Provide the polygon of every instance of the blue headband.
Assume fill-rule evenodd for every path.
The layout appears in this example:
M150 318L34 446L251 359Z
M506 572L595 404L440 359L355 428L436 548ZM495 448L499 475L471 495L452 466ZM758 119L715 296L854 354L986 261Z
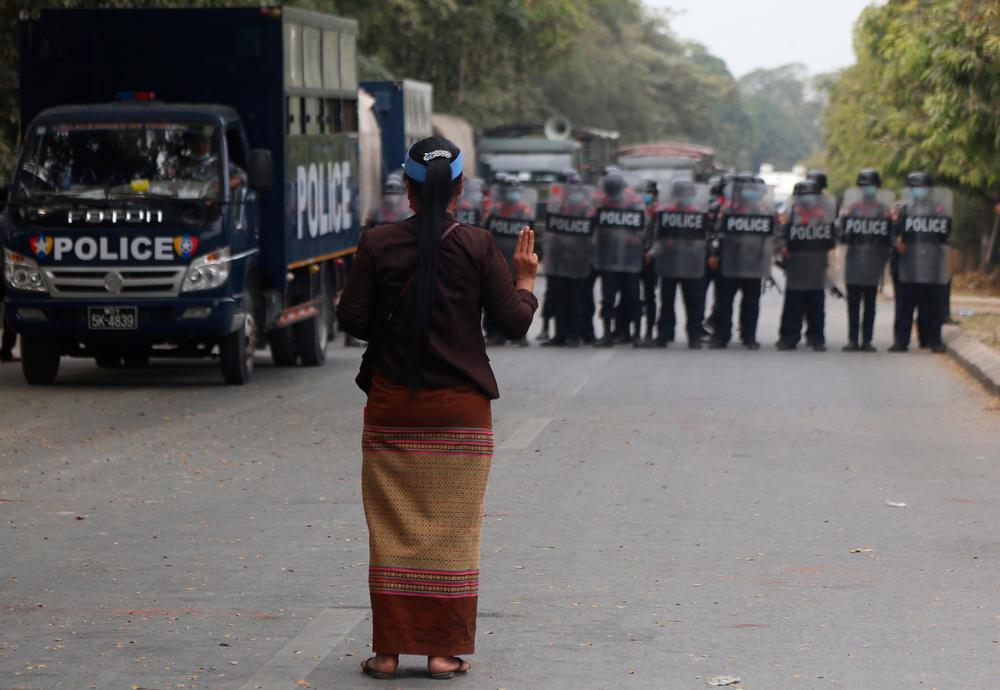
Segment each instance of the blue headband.
M439 151L434 151L424 155L426 163L422 163L413 159L408 153L404 161L403 166L404 171L408 177L418 183L422 183L426 180L428 167L427 164L437 158L451 158L450 152L441 150ZM457 179L463 173L463 161L462 154L460 151L457 156L450 162L451 174L451 180Z

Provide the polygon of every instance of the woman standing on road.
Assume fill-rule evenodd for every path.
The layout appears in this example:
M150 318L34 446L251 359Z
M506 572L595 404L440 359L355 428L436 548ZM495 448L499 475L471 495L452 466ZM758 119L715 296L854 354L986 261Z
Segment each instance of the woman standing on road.
M357 382L368 393L363 438L363 499L370 537L369 584L373 614L373 656L361 665L366 674L382 679L395 678L400 654L427 655L429 675L445 679L468 671L471 666L456 655L474 653L478 587L479 545L485 490L493 452L491 401L500 395L488 361L481 326L483 308L501 333L512 341L525 337L538 303L532 291L537 267L533 230L522 230L514 256L515 282L500 251L487 231L455 222L453 213L462 188L462 155L448 139L431 137L412 145L404 164L408 196L416 215L403 222L374 228L364 234L336 313L344 331L369 342Z

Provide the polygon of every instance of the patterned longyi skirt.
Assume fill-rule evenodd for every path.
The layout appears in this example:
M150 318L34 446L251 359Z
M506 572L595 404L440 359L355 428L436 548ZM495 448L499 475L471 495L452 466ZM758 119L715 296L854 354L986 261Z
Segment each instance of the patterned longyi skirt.
M362 494L370 542L369 585L373 615L373 648L376 653L445 656L474 653L479 572L479 546L486 486L494 448L490 401L473 385L411 392L376 375L364 414Z

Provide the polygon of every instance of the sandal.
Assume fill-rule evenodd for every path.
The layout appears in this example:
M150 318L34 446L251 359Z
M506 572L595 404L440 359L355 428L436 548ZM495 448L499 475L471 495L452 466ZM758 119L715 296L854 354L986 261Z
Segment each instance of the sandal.
M384 672L376 670L368 665L377 657L371 657L361 663L362 672L376 679L383 680L389 680L397 678L397 672Z
M459 675L467 673L471 669L471 665L467 665L465 661L459 657L456 656L450 657L458 662L458 667L449 671L437 673L429 673L430 678L437 680L445 680L454 678L455 675Z

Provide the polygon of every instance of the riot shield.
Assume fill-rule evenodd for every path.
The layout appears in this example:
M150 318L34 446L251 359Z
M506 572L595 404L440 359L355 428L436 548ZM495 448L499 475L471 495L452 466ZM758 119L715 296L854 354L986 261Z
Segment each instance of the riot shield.
M951 190L943 188L916 187L903 189L896 232L903 240L904 249L899 258L899 277L902 282L945 285L949 282L950 276L949 260L953 203Z
M527 225L533 225L536 215L537 191L527 187L513 187L495 184L490 191L491 202L485 228L490 231L513 273L513 254L520 231Z
M870 286L878 285L890 256L892 237L892 221L891 217L895 196L892 191L872 188L867 193L857 186L845 190L839 218L841 262L843 266L844 282L849 285Z
M612 195L605 193L599 195L595 217L594 242L594 267L599 271L637 273L641 271L643 262L646 221L646 210L641 197L627 186Z
M786 290L822 290L826 287L829 256L836 246L834 228L836 202L832 196L821 194L791 196L787 223L782 232L782 247L785 252Z
M413 215L409 200L406 194L394 193L385 193L377 207L372 211L370 225L380 225L400 222L408 218Z
M584 185L569 185L557 183L551 185L547 201L546 231L543 235L544 263L547 276L579 279L589 277L592 266L593 223L595 210L595 195L593 187Z
M464 178L463 189L456 206L456 218L461 224L476 226L481 226L484 216L484 190L482 181L475 178Z
M720 234L721 272L725 278L763 279L770 275L774 244L775 212L773 196L765 184L744 182L736 180L726 186L724 205L721 209L717 228Z
M704 276L706 263L709 220L710 189L707 185L683 182L672 185L665 203L657 207L652 220L652 252L656 274L662 277L684 279L697 279Z

